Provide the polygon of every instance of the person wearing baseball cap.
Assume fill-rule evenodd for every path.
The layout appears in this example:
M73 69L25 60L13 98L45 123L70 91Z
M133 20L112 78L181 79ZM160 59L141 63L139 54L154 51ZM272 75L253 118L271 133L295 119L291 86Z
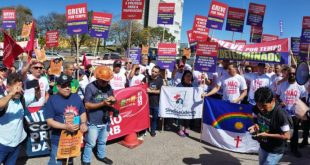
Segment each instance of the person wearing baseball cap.
M85 93L84 102L85 100L85 106L87 110L88 122L88 131L85 137L85 141L86 141L84 150L82 160L83 165L90 165L92 157L92 153L93 148L97 145L97 154L98 159L106 164L111 164L114 162L108 158L107 159L106 152L106 140L107 142L109 123L110 119L109 110L111 110L111 106L117 101L113 95L113 90L109 83L113 78L113 72L109 67L105 66L98 66L95 71L96 80L86 86ZM120 63L115 63L118 68Z
M46 108L43 112L46 119L47 123L52 129L52 133L50 143L51 141L51 146L50 159L48 164L61 164L64 160L57 159L58 144L62 130L65 130L72 133L76 133L79 129L83 133L87 131L87 117L85 111L86 111L82 101L78 94L72 93L70 87L71 87L71 83L73 79L72 77L64 74L61 74L56 80L57 84L58 92L50 97L47 102L45 108ZM70 162L74 161L71 158Z
M113 64L113 77L110 82L110 84L113 90L116 90L125 88L125 85L127 81L125 74L125 72L121 72L122 66L122 61L118 60L115 60Z

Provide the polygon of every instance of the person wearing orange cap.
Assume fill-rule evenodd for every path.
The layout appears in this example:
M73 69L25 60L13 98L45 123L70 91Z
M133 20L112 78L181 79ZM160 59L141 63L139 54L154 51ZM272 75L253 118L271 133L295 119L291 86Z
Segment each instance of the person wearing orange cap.
M84 102L85 100L85 106L87 110L88 122L88 131L86 135L86 141L84 151L82 158L83 165L87 165L91 163L92 153L92 149L97 145L97 155L98 159L106 164L111 164L114 162L106 157L106 142L108 137L109 127L109 122L110 120L109 115L109 111L111 107L116 101L115 97L113 95L113 91L109 83L113 76L113 72L109 67L105 66L98 66L95 70L96 80L86 86L85 93Z

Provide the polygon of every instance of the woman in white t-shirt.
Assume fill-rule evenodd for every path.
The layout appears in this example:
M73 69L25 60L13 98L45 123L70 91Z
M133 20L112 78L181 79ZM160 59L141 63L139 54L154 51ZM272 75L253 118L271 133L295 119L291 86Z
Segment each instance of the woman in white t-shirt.
M244 98L247 94L247 87L245 79L237 73L237 65L235 64L229 64L228 67L228 71L229 75L225 75L221 77L216 86L209 92L202 95L203 97L212 95L219 91L222 86L223 89L223 100L229 101L233 103L240 103Z

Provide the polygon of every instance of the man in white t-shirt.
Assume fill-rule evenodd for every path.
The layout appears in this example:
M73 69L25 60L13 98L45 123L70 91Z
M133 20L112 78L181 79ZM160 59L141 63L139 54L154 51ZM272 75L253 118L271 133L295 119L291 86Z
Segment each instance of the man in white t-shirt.
M142 80L143 80L145 76L144 75L140 73L140 68L138 64L134 65L132 70L131 71L129 78L130 83L129 84L130 87L142 84Z
M233 103L240 103L244 98L247 94L247 88L246 83L244 77L240 76L237 72L238 66L234 63L228 65L228 74L230 74L226 76L222 76L220 80L218 81L216 86L208 93L205 93L201 96L210 96L214 94L219 91L222 86L223 89L223 100L229 101Z
M265 63L265 74L270 78L275 74L274 71L274 66L267 63L266 65Z
M125 88L126 81L126 77L124 73L120 72L122 66L122 62L119 60L115 60L113 64L113 78L114 79L110 80L110 84L113 90L116 90Z
M151 71L152 69L155 65L155 64L150 62L149 64L149 59L147 55L143 55L141 58L141 64L139 65L140 69L140 73L144 75L151 75Z
M298 99L305 101L306 93L305 87L297 84L295 77L296 69L291 67L288 71L288 77L287 81L283 82L278 86L276 94L276 97L279 101L281 105L285 108L289 115L291 115L293 120L294 130L293 135L291 139L291 143L290 144L292 153L297 157L301 157L302 156L300 152L298 150L298 133L300 121L295 115L295 111L293 108L294 105Z
M275 68L275 73L271 78L272 83L271 87L274 92L278 91L277 90L278 82L282 80L283 78L281 71L282 68L280 64L276 64L274 68Z
M255 105L254 96L255 91L259 88L262 87L269 87L270 89L271 83L272 83L270 78L265 73L265 64L263 63L259 63L258 66L258 72L256 73L246 73L243 75L246 80L246 81L250 81L250 87L248 97L248 102L253 105Z

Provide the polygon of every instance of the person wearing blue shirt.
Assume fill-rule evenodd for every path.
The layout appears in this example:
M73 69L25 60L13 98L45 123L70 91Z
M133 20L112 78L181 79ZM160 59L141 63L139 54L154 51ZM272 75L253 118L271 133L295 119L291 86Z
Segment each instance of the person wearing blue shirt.
M24 113L24 107L37 100L40 98L40 89L35 87L35 92L30 95L24 98L23 96L22 79L21 74L13 73L8 76L7 81L7 87L4 95L0 95L1 99L0 100L0 133L1 131L0 138L0 164L4 163L6 165L15 165L19 154L21 142L25 139L27 135L24 129L23 123Z
M74 93L71 93L71 86L72 76L62 75L56 79L58 92L57 94L51 96L48 100L46 104L46 110L44 111L44 115L46 119L48 125L52 128L51 143L51 148L50 159L48 163L50 165L55 165L62 164L62 160L57 160L57 154L58 146L60 135L62 130L66 130L73 133L79 130L83 133L87 131L88 127L87 126L87 119L84 106L82 101L78 94Z

